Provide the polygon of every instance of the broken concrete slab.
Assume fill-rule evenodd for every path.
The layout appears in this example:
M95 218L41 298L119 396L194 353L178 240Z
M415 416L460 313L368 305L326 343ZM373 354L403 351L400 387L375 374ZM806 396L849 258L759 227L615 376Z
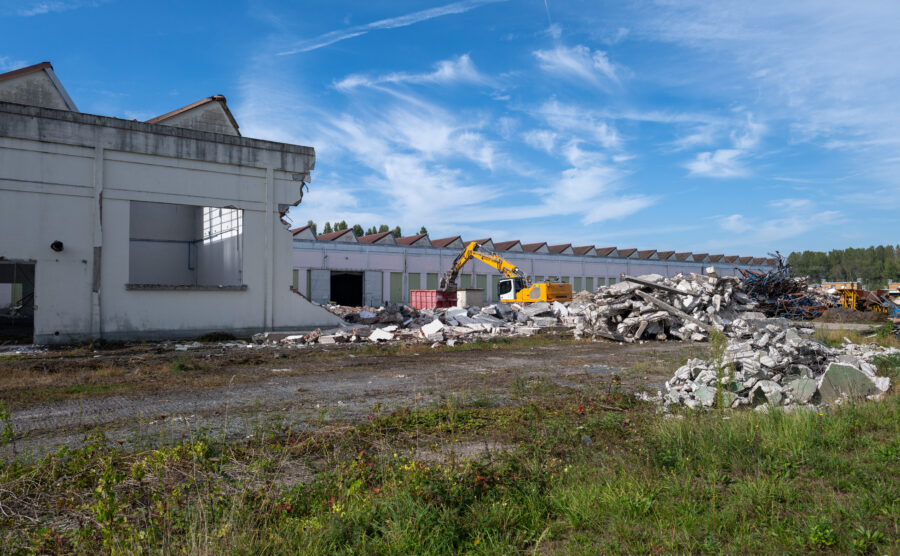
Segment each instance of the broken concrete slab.
M822 402L828 404L833 404L843 399L863 399L867 396L874 394L878 391L872 379L855 367L842 363L830 363L821 378L819 384L819 390Z

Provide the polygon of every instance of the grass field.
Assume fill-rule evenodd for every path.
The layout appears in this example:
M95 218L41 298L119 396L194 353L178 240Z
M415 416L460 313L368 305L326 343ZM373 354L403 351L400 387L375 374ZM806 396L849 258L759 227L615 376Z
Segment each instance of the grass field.
M362 423L333 423L305 431L288 429L276 421L259 423L245 442L226 442L214 431L198 430L191 441L169 447L123 450L92 436L79 450L64 449L37 461L6 461L0 467L0 520L4 553L193 553L206 554L465 553L555 552L578 553L895 553L900 551L900 397L894 392L885 401L843 406L829 411L688 413L667 417L623 391L615 377L598 381L590 390L571 390L543 380L521 379L508 399L451 399L422 410L375 411ZM879 361L879 372L898 378L900 357Z

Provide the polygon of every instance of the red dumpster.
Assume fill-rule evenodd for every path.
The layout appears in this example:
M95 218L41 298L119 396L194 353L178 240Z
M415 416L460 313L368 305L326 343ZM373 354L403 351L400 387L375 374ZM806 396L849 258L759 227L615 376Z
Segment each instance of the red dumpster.
M410 305L417 309L442 308L455 307L457 302L457 295L456 291L429 290L410 290Z

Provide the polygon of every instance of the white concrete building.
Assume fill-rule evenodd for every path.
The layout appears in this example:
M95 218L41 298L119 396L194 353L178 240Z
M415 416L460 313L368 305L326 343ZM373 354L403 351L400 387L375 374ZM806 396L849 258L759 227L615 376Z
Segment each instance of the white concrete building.
M316 161L313 148L241 137L223 96L210 97L145 123L79 113L47 62L0 75L0 282L21 301L25 314L33 309L33 339L39 343L58 343L98 338L118 339L189 336L217 330L245 334L261 330L309 328L336 325L340 319L291 290L292 237L281 217L289 207L297 204Z
M350 229L317 236L307 227L294 230L293 277L295 289L318 303L336 302L341 304L378 306L386 301L409 302L409 290L436 288L440 277L467 243L458 236L433 240L423 235L410 236L389 241L380 234L356 238ZM550 279L571 282L575 291L590 290L616 282L622 274L633 275L656 273L670 277L680 273L701 273L712 265L720 275L736 275L735 266L766 271L775 263L773 259L716 255L682 253L679 259L673 251L602 248L591 246L573 247L569 244L549 246L544 242L524 244L517 240L497 242L484 238L475 241L487 249L496 251L536 281ZM483 289L486 301L496 301L499 272L474 259L465 266L459 277L459 287Z

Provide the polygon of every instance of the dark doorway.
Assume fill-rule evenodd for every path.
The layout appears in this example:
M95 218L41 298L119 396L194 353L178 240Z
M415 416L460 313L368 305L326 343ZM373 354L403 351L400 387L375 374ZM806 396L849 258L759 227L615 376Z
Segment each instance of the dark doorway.
M0 345L5 344L32 343L34 338L34 319L35 263L29 263L5 262L0 262Z
M363 306L363 272L345 272L331 271L331 277L330 281L331 293L330 297L332 301L340 305L351 306Z

